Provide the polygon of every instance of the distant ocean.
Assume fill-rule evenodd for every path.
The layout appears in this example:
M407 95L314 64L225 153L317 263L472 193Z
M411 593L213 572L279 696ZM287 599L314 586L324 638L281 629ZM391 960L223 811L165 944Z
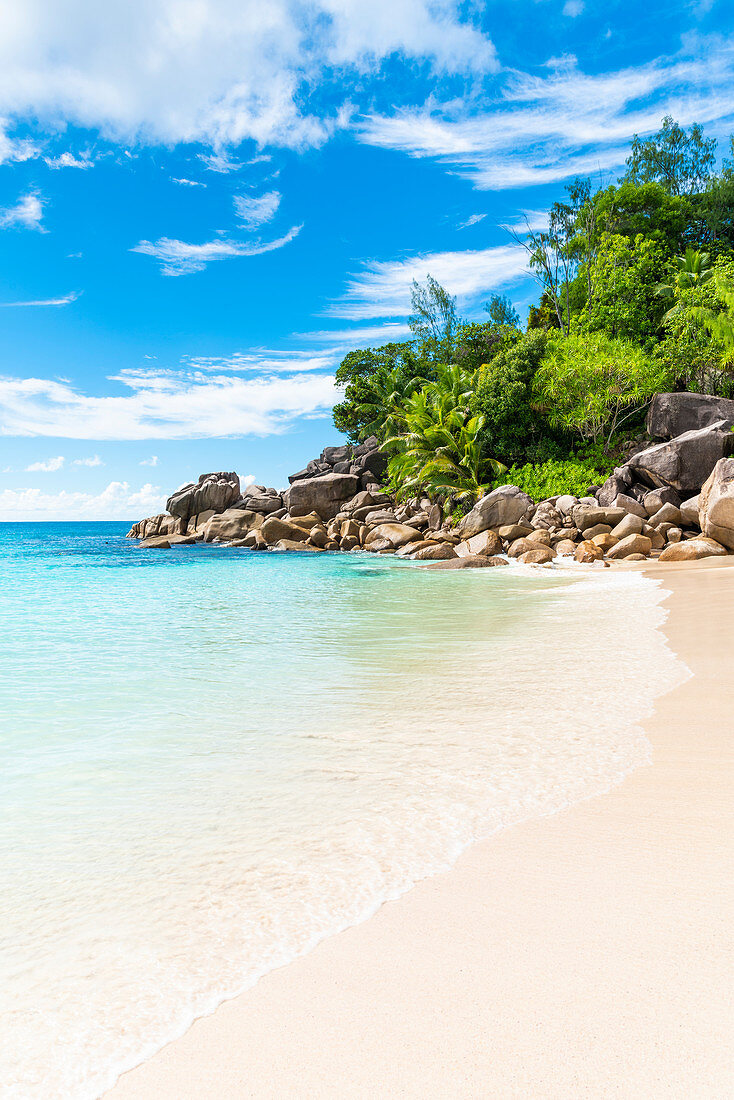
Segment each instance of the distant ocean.
M360 921L424 876L450 866L469 843L504 826L606 790L650 756L639 722L684 672L656 628L663 622L659 588L634 573L548 571L516 566L479 571L435 572L382 556L255 553L201 545L165 551L140 551L120 524L0 524L0 986L2 990L0 1096L21 1100L88 1100L219 1003L340 929Z

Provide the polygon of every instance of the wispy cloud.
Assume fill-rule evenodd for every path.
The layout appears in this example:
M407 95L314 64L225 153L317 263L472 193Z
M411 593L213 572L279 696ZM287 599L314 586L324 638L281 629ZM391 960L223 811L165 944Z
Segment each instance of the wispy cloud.
M246 242L221 238L200 244L194 244L170 238L161 238L155 242L143 241L130 250L153 257L161 263L161 271L163 275L176 276L194 273L205 269L207 264L214 261L234 257L251 257L278 249L288 244L298 235L303 226L295 226L286 234L280 238L267 242Z
M73 465L92 468L104 466L105 464L101 459L99 455L94 455L94 456L74 460Z
M547 230L549 218L548 211L540 210L527 210L521 212L520 216L510 222L504 224L502 228L519 233L543 231Z
M227 174L238 171L243 165L242 161L237 161L227 153L223 151L216 151L208 154L199 154L199 158L206 166L207 170L220 174Z
M66 151L55 157L45 157L44 159L47 166L53 169L74 168L86 170L94 166L94 162L89 151L83 152L79 157L68 151Z
M208 186L206 183L202 181L191 180L187 178L179 178L171 176L171 181L179 185L190 187L200 187L204 188Z
M297 419L327 416L337 396L332 373L299 370L288 375L266 371L251 377L229 373L215 374L193 368L174 371L154 370L124 371L110 380L124 391L102 397L86 393L65 382L49 379L8 377L0 378L0 434L94 440L127 440L209 438L280 434Z
M410 335L410 329L407 323L393 322L384 322L377 325L354 327L335 330L321 330L296 334L291 338L304 341L315 342L329 346L331 351L338 350L344 346L355 347L403 341Z
M55 307L68 305L78 300L81 295L79 290L57 298L42 299L7 302L0 302L0 307L24 307L51 306Z
M45 201L37 191L32 191L20 197L16 205L0 209L0 227L9 228L16 227L44 231L41 223Z
M527 271L527 255L520 246L509 244L481 250L425 254L407 259L367 264L364 271L350 278L344 295L328 308L327 315L353 320L382 317L405 316L409 311L412 280L422 281L430 274L457 295L465 308L473 306L488 291L506 285Z
M568 17L575 18L582 14L585 8L584 0L566 0L563 7L563 14Z
M127 482L112 481L101 493L93 494L64 490L55 494L46 493L34 488L6 489L0 492L0 521L35 519L56 520L92 520L115 519L136 520L142 515L154 514L164 510L166 498L158 487L148 483L133 491Z
M157 455L152 455L149 459L145 459L140 461L139 465L142 466L155 467L159 464L159 459Z
M38 461L27 466L25 472L57 472L64 466L65 460L64 456L59 456L43 461Z
M259 196L251 196L239 195L234 197L234 206L238 218L248 229L256 229L269 222L275 216L281 201L281 194L275 190Z
M478 224L487 217L487 213L475 213L470 216L456 228L461 229L465 229Z
M32 139L21 139L10 136L7 132L8 122L7 118L0 118L0 164L15 162L23 162L37 157L41 153L38 146Z
M291 351L261 348L254 351L238 352L222 357L186 357L184 361L185 367L208 372L233 372L247 374L266 372L270 374L287 374L323 371L331 369L333 362L333 353L319 354L301 350Z
M401 109L390 115L371 115L358 124L360 139L367 144L401 150L412 156L435 158L472 181L478 189L507 189L555 182L577 175L617 169L624 164L631 135L656 130L664 113L671 113L685 126L694 121L722 126L734 116L734 44L725 40L704 41L692 37L676 58L661 57L649 63L612 72L591 74L580 71L573 56L549 61L547 74L535 75L519 72L508 74L490 106L478 112L474 101L455 101L444 106L431 101L426 107Z

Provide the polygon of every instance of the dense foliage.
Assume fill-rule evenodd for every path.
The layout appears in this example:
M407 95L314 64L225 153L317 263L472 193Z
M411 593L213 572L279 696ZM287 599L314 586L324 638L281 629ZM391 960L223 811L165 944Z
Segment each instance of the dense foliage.
M456 299L432 277L412 286L409 341L349 352L336 373L344 398L334 409L334 424L354 442L375 434L388 454L390 486L400 497L421 492L463 507L492 484L513 480L536 498L566 491L579 493L603 478L620 458L619 446L641 427L647 403L655 392L682 388L734 396L734 142L717 170L716 143L696 124L685 130L667 116L659 132L648 138L634 137L623 178L594 192L589 180L576 179L549 211L547 229L512 232L539 284L539 301L529 308L526 332L510 299L496 294L485 303L486 320L463 320L457 313Z

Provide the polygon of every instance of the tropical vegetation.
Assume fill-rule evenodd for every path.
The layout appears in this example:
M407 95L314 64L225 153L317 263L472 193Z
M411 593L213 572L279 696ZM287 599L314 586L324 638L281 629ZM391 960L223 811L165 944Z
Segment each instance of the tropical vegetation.
M589 180L576 179L549 211L546 228L511 231L538 284L538 301L529 305L525 327L513 302L496 294L485 303L485 320L461 318L454 296L431 276L413 283L408 321L411 337L403 342L348 352L335 376L344 396L334 409L334 425L355 443L376 435L388 457L389 486L399 498L421 494L464 508L493 485L511 480L537 498L567 491L581 494L608 474L642 425L647 404L657 391L682 389L734 396L734 139L717 168L716 141L695 124L686 130L667 116L652 138L634 137L623 177L594 191Z

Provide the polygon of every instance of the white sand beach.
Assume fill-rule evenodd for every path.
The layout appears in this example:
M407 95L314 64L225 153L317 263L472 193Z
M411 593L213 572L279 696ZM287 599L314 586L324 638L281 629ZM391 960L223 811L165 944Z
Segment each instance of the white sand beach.
M311 954L263 978L257 986L193 1025L185 1036L121 1078L109 1100L229 1100L233 1098L481 1098L675 1098L720 1100L733 1094L734 887L731 873L734 821L734 569L718 558L684 565L644 566L670 592L665 635L694 676L659 700L645 729L653 747L653 765L636 770L616 789L548 818L522 823L470 848L452 871L422 882L400 900L384 905L372 919L323 942ZM588 722L594 726L594 701L589 699Z

